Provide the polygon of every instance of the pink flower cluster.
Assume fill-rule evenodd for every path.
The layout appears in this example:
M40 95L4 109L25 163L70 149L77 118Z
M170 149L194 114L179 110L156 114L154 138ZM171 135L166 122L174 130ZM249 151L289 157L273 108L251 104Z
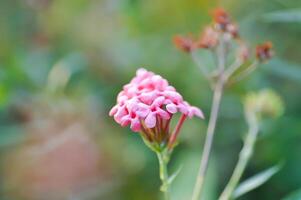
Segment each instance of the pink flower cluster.
M114 116L115 121L122 126L130 125L131 129L136 132L147 129L155 128L157 126L163 127L163 124L168 124L174 114L178 112L182 113L185 116L191 117L196 116L203 118L203 114L201 110L196 107L190 105L190 104L183 100L182 96L176 91L174 87L170 86L167 81L160 76L148 71L144 69L138 69L135 76L130 83L124 86L122 91L118 94L117 103L111 110L109 114L110 116Z

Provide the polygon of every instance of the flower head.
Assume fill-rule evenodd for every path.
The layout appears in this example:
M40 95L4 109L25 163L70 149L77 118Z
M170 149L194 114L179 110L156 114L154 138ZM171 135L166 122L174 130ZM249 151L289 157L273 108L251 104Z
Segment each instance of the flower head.
M230 34L230 36L234 38L238 38L239 36L238 30L238 26L235 24L233 23L231 23L227 25L226 28L226 32Z
M176 35L175 37L174 35L173 41L176 47L181 50L185 52L191 52L195 47L195 43L193 39L191 38L193 37L188 37L188 36L186 37L178 35Z
M279 95L272 90L270 89L264 89L256 93L255 92L251 93L250 93L246 96L244 104L245 104L245 110L248 112L252 112L256 113L258 117L277 117L281 115L284 111L284 104L282 100Z
M144 138L151 142L155 142L160 143L164 141L173 140L172 143L174 143L175 138L177 135L182 124L187 116L190 117L197 116L203 119L203 114L201 110L184 101L182 96L178 93L174 87L170 86L166 80L160 76L148 71L144 69L138 69L136 75L130 82L124 86L122 91L118 94L117 103L111 110L109 114L110 116L114 116L115 121L122 126L130 125L130 128L135 132L139 132L143 133ZM169 123L173 116L173 115L178 112L183 114L178 124L175 129L176 131L172 133L169 132Z
M230 23L230 18L227 12L222 8L217 8L213 10L213 21L218 25L219 25L222 30L225 30L227 25Z
M239 34L238 33L238 29L237 25L233 23L231 19L229 14L222 8L217 8L213 10L213 21L215 25L216 28L221 31L229 34L230 37L234 38L238 38Z
M212 48L216 46L218 44L219 36L218 32L212 27L211 26L207 26L209 27L206 27L200 38L199 42L198 47L205 48Z
M256 51L256 56L258 60L262 62L267 60L271 58L273 54L272 49L273 46L271 42L265 42L265 43L258 45L257 44Z

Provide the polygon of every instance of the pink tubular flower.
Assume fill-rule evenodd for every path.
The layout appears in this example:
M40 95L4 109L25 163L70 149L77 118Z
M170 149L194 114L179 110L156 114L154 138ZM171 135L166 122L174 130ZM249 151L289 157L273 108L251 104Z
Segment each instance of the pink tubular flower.
M135 132L141 132L144 138L151 142L156 142L159 144L162 142L168 142L168 146L173 145L181 127L187 116L191 119L193 116L204 117L202 111L196 107L190 105L190 104L183 100L182 96L176 91L174 87L170 86L167 81L160 76L148 71L144 69L138 69L135 76L130 83L125 85L122 91L118 94L117 103L111 110L109 114L110 116L114 116L115 121L122 126L130 125L130 128ZM170 134L169 125L173 115L178 112L182 113L182 116L176 126L174 131Z

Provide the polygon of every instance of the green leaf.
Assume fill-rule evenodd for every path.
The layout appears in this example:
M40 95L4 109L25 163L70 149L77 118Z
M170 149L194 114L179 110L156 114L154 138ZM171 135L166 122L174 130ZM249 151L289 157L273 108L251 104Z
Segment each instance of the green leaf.
M178 175L182 169L182 166L180 166L177 171L174 172L168 179L168 184L170 185Z
M277 11L266 14L262 17L264 21L269 22L281 22L285 23L294 22L301 22L301 9L290 9L292 10Z
M141 137L146 145L148 147L153 151L157 153L159 152L158 147L156 147L155 143L154 145L146 139L143 135L142 133L141 136Z
M246 180L239 185L234 192L233 197L236 198L237 198L250 191L254 189L255 189L263 184L267 181L282 168L281 167L278 163L278 165L272 167Z
M282 199L283 200L300 200L301 198L301 189L297 190L291 193Z

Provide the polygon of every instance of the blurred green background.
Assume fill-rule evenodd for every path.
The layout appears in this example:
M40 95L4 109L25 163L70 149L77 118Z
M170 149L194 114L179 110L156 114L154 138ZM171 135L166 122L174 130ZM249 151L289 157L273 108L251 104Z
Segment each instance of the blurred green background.
M286 108L283 116L275 120L268 120L264 122L256 150L244 175L244 179L282 161L284 165L280 172L261 187L239 198L244 200L259 199L271 200L282 199L290 193L301 188L301 46L301 0L227 0L218 2L213 0L12 0L0 0L0 178L0 200L20 199L55 200L74 199L149 200L160 199L157 161L155 155L147 149L138 135L133 133L127 128L122 128L108 117L108 112L115 103L116 95L133 76L137 68L144 67L165 77L192 104L201 107L208 119L211 102L211 91L197 68L188 56L175 49L171 38L176 34L198 33L211 20L209 14L214 7L221 6L225 7L240 26L240 33L252 47L266 40L271 40L274 44L276 55L270 62L260 66L258 70L245 80L236 85L227 88L222 104L209 172L206 182L206 200L216 199L228 180L242 145L241 139L247 128L244 120L241 100L248 91L255 91L265 88L272 88L283 98ZM207 120L192 119L187 121L180 136L181 143L175 152L169 169L174 172L180 165L183 169L172 186L174 200L184 200L189 199L195 179L206 128Z

